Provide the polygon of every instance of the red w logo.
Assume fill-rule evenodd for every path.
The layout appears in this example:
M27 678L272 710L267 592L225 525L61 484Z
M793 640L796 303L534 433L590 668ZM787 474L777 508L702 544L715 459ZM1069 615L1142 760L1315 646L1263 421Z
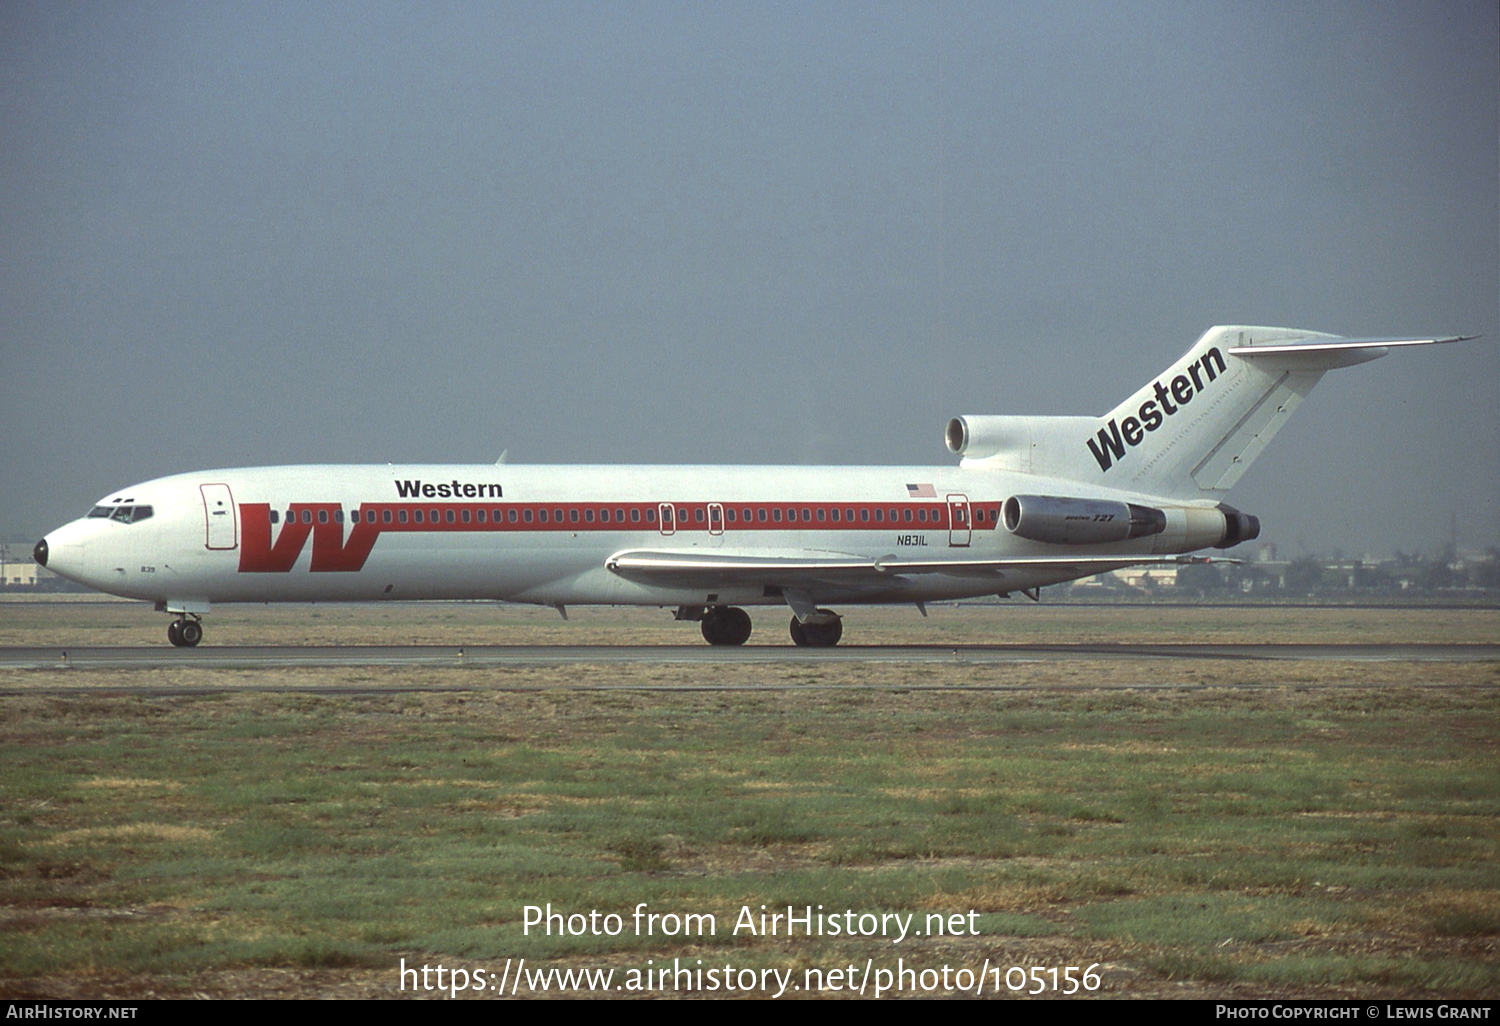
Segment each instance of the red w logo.
M313 540L310 570L314 572L356 572L363 567L380 532L379 525L367 521L353 525L346 544L344 537L344 525L334 514L342 508L338 504L316 503L291 504L287 520L273 542L269 503L240 504L241 530L239 572L290 572L303 550L310 533Z

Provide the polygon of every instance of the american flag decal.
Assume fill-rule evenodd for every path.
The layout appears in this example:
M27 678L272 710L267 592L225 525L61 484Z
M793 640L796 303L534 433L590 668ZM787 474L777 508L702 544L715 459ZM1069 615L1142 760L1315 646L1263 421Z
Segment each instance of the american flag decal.
M936 493L933 485L929 483L921 484L907 484L908 497L913 499L924 498L937 498Z

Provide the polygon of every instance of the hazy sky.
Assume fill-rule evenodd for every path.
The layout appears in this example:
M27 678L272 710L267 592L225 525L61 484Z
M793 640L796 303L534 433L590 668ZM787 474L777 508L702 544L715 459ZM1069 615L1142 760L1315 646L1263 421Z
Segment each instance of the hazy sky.
M946 418L959 413L1100 414L1157 374L1213 323L1282 324L1350 335L1481 331L1485 339L1331 373L1229 499L1260 518L1284 554L1440 549L1456 515L1462 545L1500 545L1500 39L1495 2L722 4L31 3L0 4L0 538L37 538L115 488L172 472L256 463L492 461L507 447L514 462L952 463L941 439Z

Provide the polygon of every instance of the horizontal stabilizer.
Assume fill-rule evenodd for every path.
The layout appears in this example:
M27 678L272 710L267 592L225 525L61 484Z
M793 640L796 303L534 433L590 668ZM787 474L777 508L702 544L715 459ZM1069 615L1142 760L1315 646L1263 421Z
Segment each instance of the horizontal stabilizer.
M1475 339L1477 335L1431 338L1417 338L1403 337L1352 339L1341 339L1337 341L1295 344L1254 345L1231 347L1227 350L1231 355L1249 357L1279 354L1326 351L1353 350L1453 343Z

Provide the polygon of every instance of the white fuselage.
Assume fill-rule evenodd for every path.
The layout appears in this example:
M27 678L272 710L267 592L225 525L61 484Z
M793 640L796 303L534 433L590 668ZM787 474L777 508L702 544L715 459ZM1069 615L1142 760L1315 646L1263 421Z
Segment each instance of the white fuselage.
M695 580L633 578L606 565L613 554L633 550L742 558L858 558L964 562L1004 558L1047 557L1080 550L1016 538L998 520L1002 502L1017 491L1078 494L1079 483L956 467L719 467L669 466L380 465L270 467L205 471L149 481L107 496L91 517L69 523L46 537L50 569L105 592L192 609L221 602L488 599L547 604L724 605L781 604L784 600L766 575L723 574ZM872 603L951 599L1031 588L1098 572L1091 567L1038 565L1001 571L935 572L815 585L817 602ZM1084 547L1094 557L1186 551L1206 543L1171 528L1150 538ZM150 516L132 521L99 512L150 506ZM1099 498L1148 501L1151 497L1092 488Z

